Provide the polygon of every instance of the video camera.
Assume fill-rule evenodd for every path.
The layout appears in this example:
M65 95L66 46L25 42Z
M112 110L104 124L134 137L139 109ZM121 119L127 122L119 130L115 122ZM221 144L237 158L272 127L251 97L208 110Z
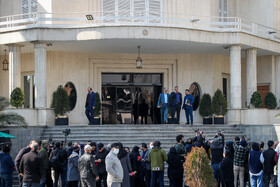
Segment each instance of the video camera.
M63 130L63 133L67 136L71 134L71 129L67 129Z

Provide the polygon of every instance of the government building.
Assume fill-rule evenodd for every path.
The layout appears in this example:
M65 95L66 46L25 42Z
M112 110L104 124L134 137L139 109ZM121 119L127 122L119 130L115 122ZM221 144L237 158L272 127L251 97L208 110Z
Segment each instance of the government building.
M280 113L278 109L271 110L266 108L254 109L249 107L251 97L254 91L260 92L263 98L270 92L276 96L279 108L280 92L280 1L276 0L142 0L6 0L0 0L0 95L9 98L11 93L16 87L20 87L25 95L24 108L17 109L13 108L6 109L20 114L24 116L30 126L50 126L54 125L55 116L51 107L52 95L59 85L63 85L72 96L70 101L71 107L69 114L69 125L87 125L88 121L85 115L85 105L88 86L92 87L94 92L99 92L101 101L101 124L134 124L135 120L139 115L136 103L144 103L148 105L148 124L160 124L159 112L156 106L159 95L165 86L171 93L176 85L184 96L184 89L189 89L195 97L194 110L194 124L202 124L203 117L199 115L198 108L201 97L204 93L209 93L212 97L218 88L222 91L228 101L228 111L225 117L225 124L247 125L280 124L279 118L274 118ZM184 112L181 112L181 124L186 122Z

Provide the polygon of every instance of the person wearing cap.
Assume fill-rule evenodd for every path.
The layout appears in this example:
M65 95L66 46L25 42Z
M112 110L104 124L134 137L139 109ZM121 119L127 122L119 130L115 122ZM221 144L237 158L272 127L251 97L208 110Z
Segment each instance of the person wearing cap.
M180 114L182 103L182 95L179 91L179 87L177 86L175 86L175 88L174 92L172 92L170 96L171 100L170 101L170 105L172 108L172 119L174 123L179 124L180 120ZM175 116L175 111L176 113L176 122L174 118Z
M194 99L192 95L190 94L188 89L185 90L185 95L183 104L183 108L181 109L185 110L185 116L186 114L187 123L185 124L190 124L190 120L191 121L191 125L193 125L193 107Z
M233 162L234 166L234 186L237 187L238 185L238 179L239 177L240 185L240 186L244 186L244 176L246 163L246 159L248 159L248 154L251 148L251 144L247 144L246 138L243 138L240 143L238 140L233 143L234 153L234 158Z
M111 150L110 152L105 159L106 170L108 174L107 179L107 183L108 187L121 187L122 182L123 180L124 172L120 161L118 157L118 155L120 147L119 143L113 143L111 146Z
M98 170L99 179L96 184L97 184L97 187L101 187L101 183L103 180L103 186L106 187L107 187L107 175L105 163L105 159L106 157L109 153L109 151L105 149L104 144L100 143L96 145L98 149L95 159L96 157L95 163L96 161L97 172Z
M79 158L78 163L78 168L80 172L81 182L81 186L84 187L95 187L96 185L96 180L100 180L99 179L98 173L96 168L94 159L92 155L91 154L92 148L90 145L86 145L84 149L85 153Z
M158 108L160 108L161 119L161 123L164 124L167 122L168 112L169 105L169 101L170 95L168 93L168 89L166 88L164 88L164 92L160 94L157 105Z
M78 168L79 152L80 148L78 147L72 147L72 152L70 156L68 157L67 174L67 187L78 187L78 183L80 180L80 173Z

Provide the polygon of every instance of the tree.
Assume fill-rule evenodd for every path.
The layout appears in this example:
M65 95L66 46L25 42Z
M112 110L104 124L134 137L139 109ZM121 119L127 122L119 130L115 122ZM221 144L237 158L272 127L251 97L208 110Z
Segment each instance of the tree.
M270 92L266 95L265 99L265 103L267 107L267 108L271 109L275 109L277 106L277 100L275 96L272 92Z
M0 127L17 126L23 126L23 127L27 126L27 124L24 118L24 117L21 116L15 113L7 112L4 113L4 109L10 105L10 104L7 98L3 97L0 96Z
M186 160L184 164L185 173L186 177L185 176L186 185L188 186L203 187L210 187L217 186L217 184L213 174L213 170L210 164L210 161L206 152L204 148L202 146L201 148L197 147L193 147L191 152L188 155Z
M95 113L94 111L95 117L96 117L100 116L101 112L101 104L100 95L97 91L96 94L96 104Z
M224 95L220 89L218 89L214 94L214 95L212 99L211 109L214 114L218 116L222 115L223 117L227 112L227 101Z
M70 107L69 98L67 94L67 92L63 87L61 84L54 93L53 91L53 93L51 107L52 108L54 108L55 115L58 116L63 116L68 112L70 111Z
M201 116L206 117L210 116L212 114L211 107L211 96L209 94L205 93L206 94L203 94L200 104L199 108L199 112Z
M22 106L24 103L24 94L21 88L17 87L12 91L12 92L10 96L10 101L12 106L18 108L22 107Z
M257 108L261 107L263 103L262 102L262 97L260 93L256 91L252 94L252 96L250 100L250 104L254 106L256 108Z

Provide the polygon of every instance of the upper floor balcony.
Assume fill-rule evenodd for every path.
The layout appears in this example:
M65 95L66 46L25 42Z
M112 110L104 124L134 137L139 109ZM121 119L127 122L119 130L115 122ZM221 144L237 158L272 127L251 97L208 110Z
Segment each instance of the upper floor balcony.
M97 12L78 12L56 13L37 12L35 13L23 14L0 17L0 34L3 33L22 30L38 28L58 28L62 29L73 28L88 28L114 26L114 27L121 26L146 26L176 28L199 30L214 32L241 32L278 42L280 42L280 31L269 27L236 17L218 17L208 16L192 15L164 12L142 11L99 11Z

